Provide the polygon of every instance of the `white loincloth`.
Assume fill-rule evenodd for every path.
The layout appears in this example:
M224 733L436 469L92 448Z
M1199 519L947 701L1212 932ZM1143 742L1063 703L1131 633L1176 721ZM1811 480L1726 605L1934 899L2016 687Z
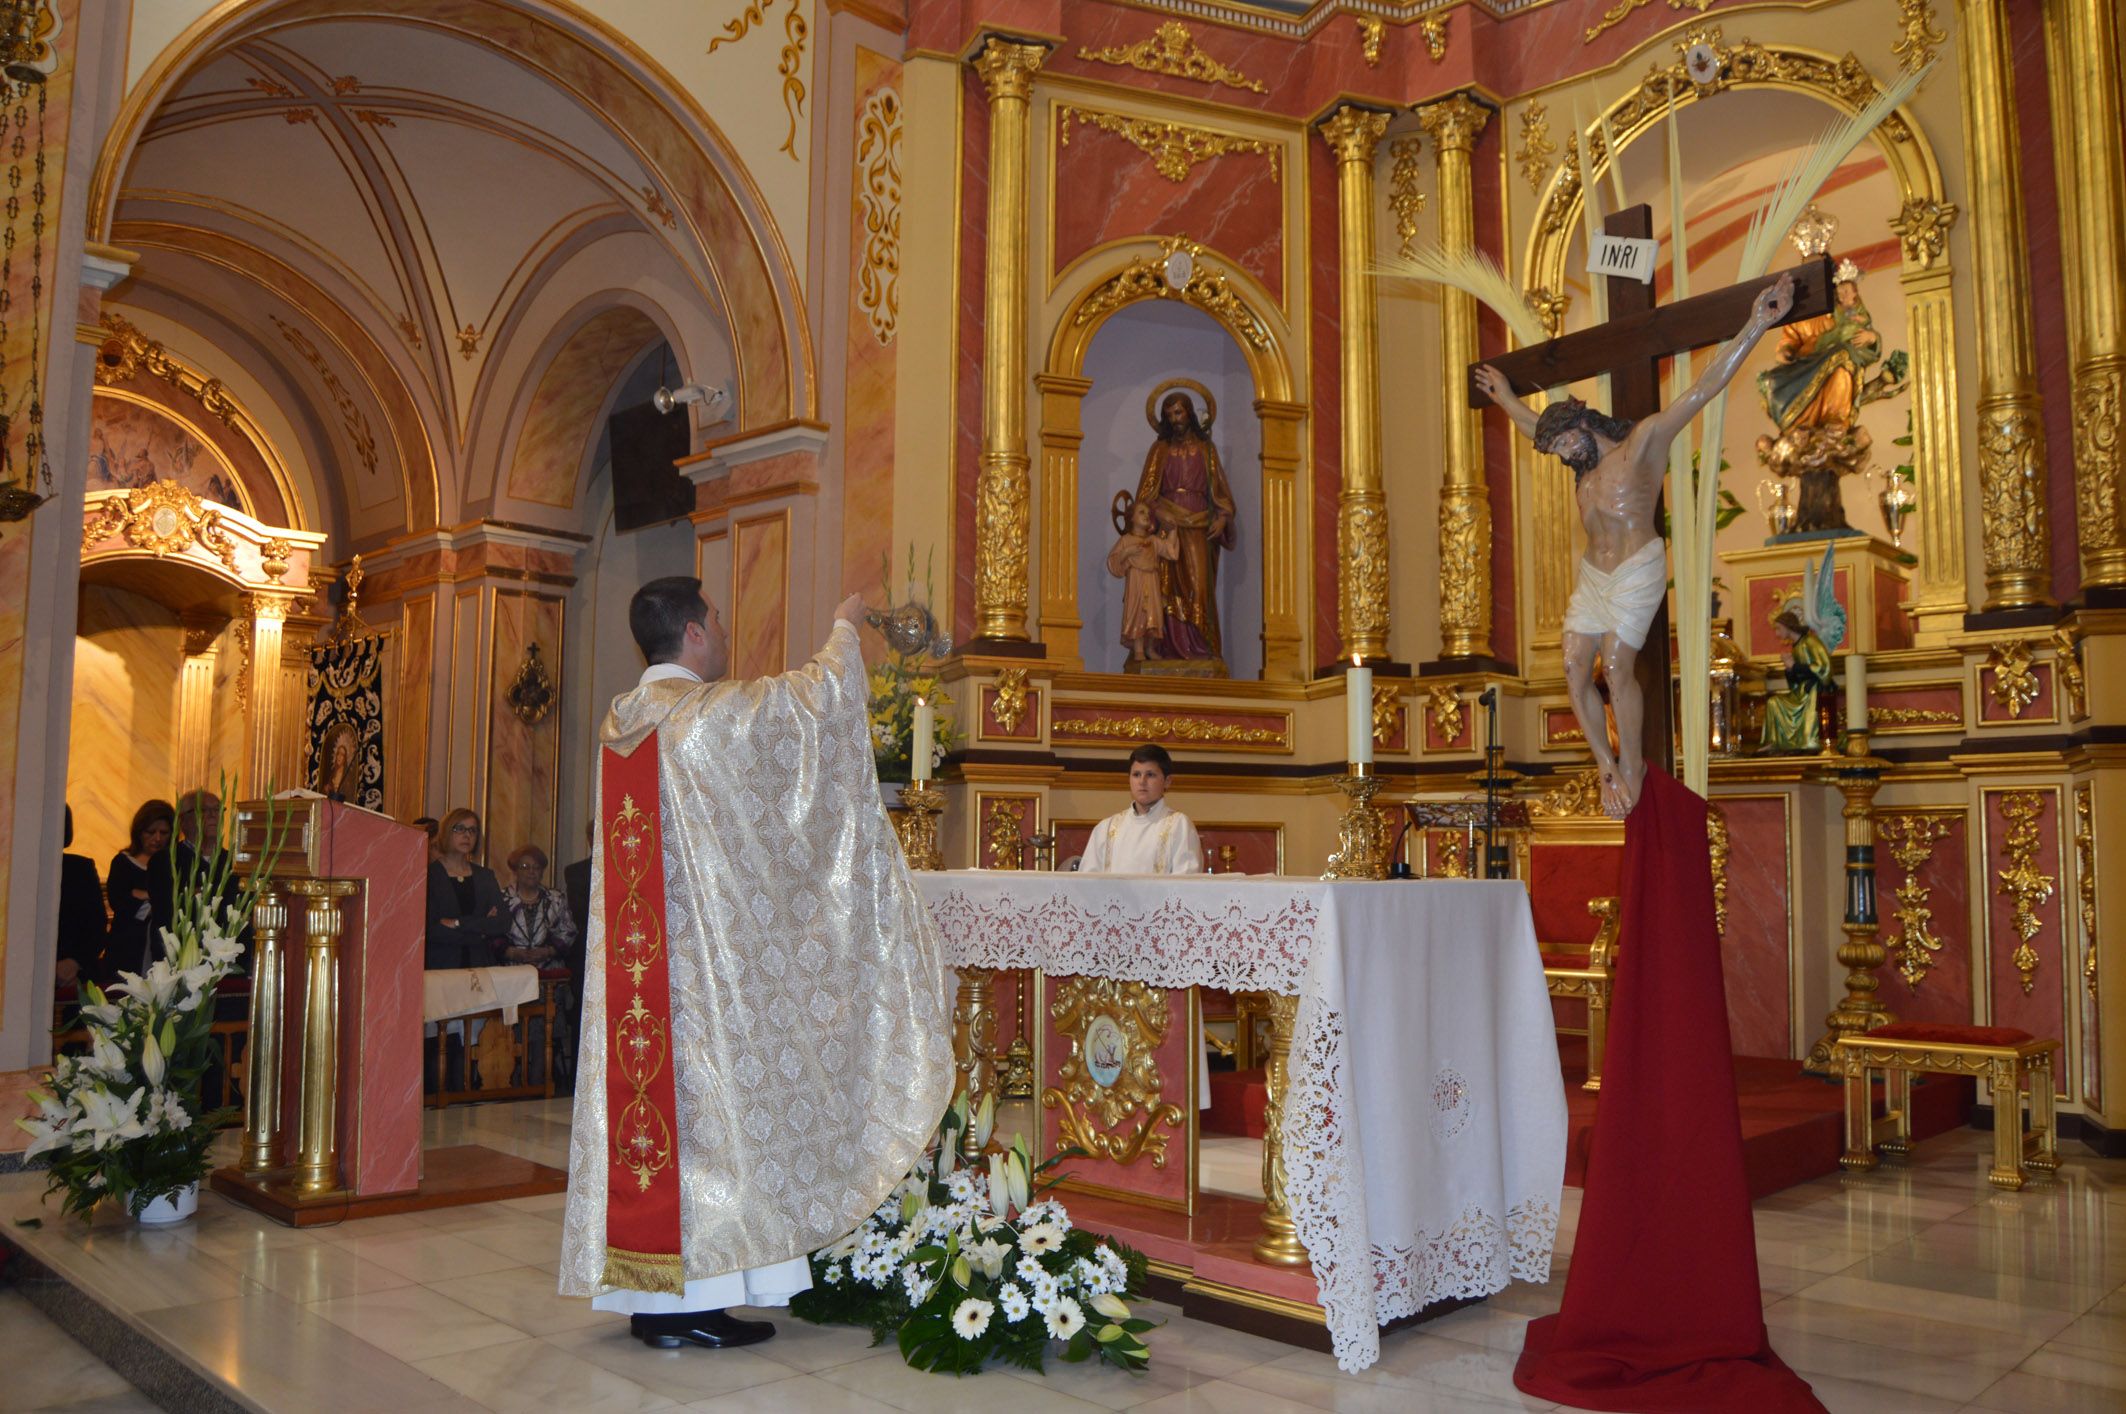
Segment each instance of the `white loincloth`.
M1643 645L1654 616L1666 593L1667 579L1663 542L1655 537L1611 571L1603 571L1583 558L1562 625L1564 631L1592 636L1614 634L1618 641L1636 650Z

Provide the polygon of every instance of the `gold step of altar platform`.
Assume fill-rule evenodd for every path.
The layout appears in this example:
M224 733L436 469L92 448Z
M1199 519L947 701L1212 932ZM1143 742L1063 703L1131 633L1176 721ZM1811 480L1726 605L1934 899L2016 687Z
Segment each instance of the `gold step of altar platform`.
M298 1193L296 1167L250 1173L233 1164L212 1172L211 1189L276 1221L298 1228L351 1220L565 1192L568 1174L561 1170L479 1145L458 1145L424 1150L420 1186L406 1192L362 1195L342 1191L309 1197Z

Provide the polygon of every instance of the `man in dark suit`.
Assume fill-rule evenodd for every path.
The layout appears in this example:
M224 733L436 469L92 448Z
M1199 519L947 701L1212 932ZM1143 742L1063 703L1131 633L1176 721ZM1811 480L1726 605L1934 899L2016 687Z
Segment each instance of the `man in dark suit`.
M56 979L62 987L75 986L82 980L101 982L109 980L103 972L108 923L103 887L93 861L84 856L63 852L58 924L58 959ZM70 847L75 834L71 806L65 808L63 849Z

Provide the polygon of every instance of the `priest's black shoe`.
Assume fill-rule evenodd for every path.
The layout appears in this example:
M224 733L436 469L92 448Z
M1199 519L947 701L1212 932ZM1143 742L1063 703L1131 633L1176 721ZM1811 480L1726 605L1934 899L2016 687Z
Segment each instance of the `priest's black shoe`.
M772 1337L776 1331L772 1323L737 1319L720 1310L666 1315L631 1315L631 1333L652 1348L675 1349L685 1343L709 1348L733 1348L760 1343Z

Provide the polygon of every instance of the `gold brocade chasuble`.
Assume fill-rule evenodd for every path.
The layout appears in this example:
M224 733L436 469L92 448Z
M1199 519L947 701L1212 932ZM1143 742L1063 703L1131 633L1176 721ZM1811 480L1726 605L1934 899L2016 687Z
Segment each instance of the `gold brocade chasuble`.
M854 1230L910 1168L949 1103L953 1073L946 977L939 938L880 804L867 717L868 686L854 627L838 621L825 648L804 669L745 683L648 682L617 698L600 731L601 751L630 755L655 733L682 1272L652 1271L616 1261L613 1274L655 1290L802 1257ZM615 1123L607 1092L616 1029L609 1014L607 910L594 906L590 916L560 1293L592 1297L608 1287L608 1177L614 1166ZM607 898L607 823L619 803L600 800L592 886L593 904Z

